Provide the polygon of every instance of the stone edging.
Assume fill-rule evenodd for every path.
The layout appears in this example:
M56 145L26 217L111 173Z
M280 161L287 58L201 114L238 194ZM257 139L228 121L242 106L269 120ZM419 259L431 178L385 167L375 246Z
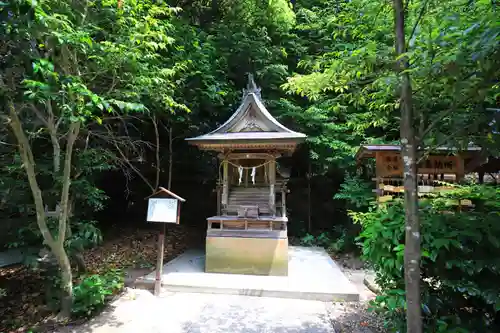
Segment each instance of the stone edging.
M364 285L371 291L376 294L380 294L381 291L379 286L375 283L374 278L373 276L369 275L365 275L364 279L363 280Z

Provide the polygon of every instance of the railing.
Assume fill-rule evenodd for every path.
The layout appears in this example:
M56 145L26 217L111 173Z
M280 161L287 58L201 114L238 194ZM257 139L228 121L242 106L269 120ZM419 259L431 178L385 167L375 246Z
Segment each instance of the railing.
M287 231L287 226L286 221L279 219L278 221L269 219L270 220L264 219L243 219L236 217L221 217L220 219L214 220L208 220L208 230L229 230L252 231Z

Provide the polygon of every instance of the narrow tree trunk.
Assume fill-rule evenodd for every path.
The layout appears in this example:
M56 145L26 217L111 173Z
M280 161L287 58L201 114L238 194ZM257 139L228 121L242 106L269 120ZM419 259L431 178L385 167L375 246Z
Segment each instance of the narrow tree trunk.
M53 147L53 171L56 175L59 173L60 167L60 159L61 151L58 139L55 133L51 133L50 136Z
M71 207L70 205L69 194L71 183L72 155L73 150L76 139L77 139L80 127L80 122L70 123L69 133L67 138L62 179L63 184L61 192L61 212L59 218L59 230L56 248L52 249L56 256L61 270L62 287L61 306L61 311L58 316L60 320L65 320L70 318L72 305L72 274L70 261L64 247L64 243L66 239Z
M399 73L401 80L401 85L400 89L401 93L400 107L401 111L400 131L401 139L401 153L403 161L404 181L405 221L405 250L404 259L405 281L407 308L406 319L407 317L407 333L422 333L422 326L420 292L420 226L418 212L417 177L417 171L416 140L413 125L412 98L411 81L407 70L409 66L408 60L406 56L402 56L406 51L405 33L404 29L405 25L405 20L403 0L394 0L394 11L396 42L396 54L399 59Z
M160 179L160 150L160 141L158 128L158 124L157 119L155 114L152 118L152 122L154 127L155 132L156 148L155 153L156 151L156 169L155 186L154 191L158 190Z
M173 167L173 129L174 128L170 127L169 132L169 149L168 147L169 155L169 161L168 174L168 178L167 189L171 190Z
M35 206L37 224L44 239L47 244L53 244L54 240L46 223L46 218L42 194L36 178L35 165L34 157L27 137L22 127L21 121L18 116L17 112L13 103L9 101L8 103L9 115L9 124L16 138L21 159L23 163L31 190Z
M57 259L58 264L61 271L61 308L60 312L57 317L59 321L64 321L69 319L71 315L72 303L72 290L73 286L72 281L72 276L71 265L67 254L63 246L59 245L51 249Z
M312 211L311 206L312 202L311 195L312 195L311 190L311 178L312 168L311 163L309 160L308 169L307 179L308 183L308 231L309 233L312 232Z
M166 223L160 223L160 232L158 238L158 252L156 277L154 291L154 295L159 296L161 289L161 280L163 261L163 256L165 245ZM169 136L168 150L169 156L168 176L167 187L168 190L171 190L173 167L172 169L173 161L173 131L172 127L167 128ZM159 169L159 150L157 150L157 155L158 171ZM159 147L159 140L158 131L157 134L157 147ZM155 130L157 131L157 127L155 124Z
M72 297L72 275L70 262L64 247L69 209L69 195L72 151L79 129L79 122L70 126L66 150L65 163L63 175L63 188L61 192L61 214L59 220L58 238L54 239L46 223L46 218L41 190L36 178L35 162L32 150L13 103L9 102L8 106L10 119L9 124L17 140L18 147L32 193L35 205L37 216L37 223L45 243L47 244L56 258L61 271L62 285L61 311L57 319L64 320L69 319L71 313Z
M72 155L73 150L75 142L79 132L80 126L80 122L76 122L70 124L66 146L62 179L63 186L62 186L60 202L59 230L58 235L58 242L62 247L66 238L66 232L70 210L69 199L69 194L71 183Z

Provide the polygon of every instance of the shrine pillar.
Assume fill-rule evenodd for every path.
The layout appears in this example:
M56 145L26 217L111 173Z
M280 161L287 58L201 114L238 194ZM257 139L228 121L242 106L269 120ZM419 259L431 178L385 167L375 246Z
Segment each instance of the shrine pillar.
M228 205L229 188L228 165L228 162L225 158L222 162L223 172L222 187L223 185L222 192L222 198L221 203L224 208Z
M275 192L276 172L276 161L274 157L273 157L269 164L269 190L270 188L269 197L269 204L270 212L273 217L276 215Z
M286 197L287 189L285 185L283 185L281 193L281 203L282 217L285 218L287 217L286 206Z

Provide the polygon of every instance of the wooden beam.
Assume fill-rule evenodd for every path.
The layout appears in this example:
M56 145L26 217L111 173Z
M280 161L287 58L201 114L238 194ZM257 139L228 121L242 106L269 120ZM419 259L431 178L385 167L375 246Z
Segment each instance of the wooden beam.
M277 152L261 153L263 152L247 152L245 153L230 153L226 155L219 154L219 158L221 158L225 157L225 158L230 160L247 159L263 159L267 160L271 158L277 158L281 156L281 153Z

